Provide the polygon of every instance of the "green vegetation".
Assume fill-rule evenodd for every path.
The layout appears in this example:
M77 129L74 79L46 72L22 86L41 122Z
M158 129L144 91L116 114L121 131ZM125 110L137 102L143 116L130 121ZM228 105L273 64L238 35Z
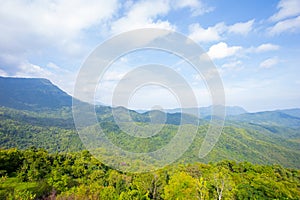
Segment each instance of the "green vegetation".
M158 171L140 174L124 173L117 171L106 166L89 154L87 150L76 153L62 153L48 154L45 150L32 148L24 151L14 149L0 150L0 168L1 172L0 187L0 199L43 199L56 197L56 199L299 199L300 195L300 170L285 169L278 165L266 166L258 165L254 165L247 162L238 163L231 161L225 161L213 164L205 164L197 163L186 165L176 165L168 166Z
M298 129L292 128L257 124L231 121L227 123L219 140L212 152L204 159L198 159L198 153L208 126L204 124L198 127L198 131L195 139L191 146L178 163L209 162L218 162L224 160L234 160L238 162L246 161L258 164L279 164L285 167L294 168L300 168L300 134ZM70 108L65 108L54 111L32 112L34 111L22 111L0 107L0 147L6 149L10 148L27 149L32 146L45 149L51 153L60 152L75 152L85 149L74 127ZM104 109L98 112L100 124L106 135L113 143L129 151L138 152L146 152L153 151L162 147L168 143L174 136L178 130L178 126L171 124L166 124L158 134L148 138L140 138L131 136L121 131L119 127L111 119L111 109L105 106ZM148 127L145 131L149 131L151 124L143 122L136 123L141 127ZM146 121L144 116L136 114L137 119L139 116L140 121ZM141 129L139 133L145 135L148 134ZM131 123L125 124L129 130L131 127ZM91 128L88 133L92 135L93 129ZM190 123L183 126L192 126Z
M46 113L37 113L21 111L10 109L5 108L1 107L0 110L0 144L1 148L11 148L15 147L21 149L26 149L34 146L38 148L42 148L46 149L51 152L68 151L77 151L83 149L82 144L74 127L73 123L70 119L62 117L60 118L56 117L57 114L52 113L52 117ZM60 113L65 111L61 110Z
M212 151L203 160L198 157L199 150L208 128L209 116L199 119L187 114L175 113L165 114L159 111L152 111L140 113L121 107L113 108L106 106L96 106L96 111L99 123L106 136L111 142L125 150L132 152L151 152L163 147L174 138L181 122L186 129L188 136L179 140L189 139L193 129L197 128L196 135L191 145L180 159L176 160L172 165L153 172L137 174L120 172L105 165L109 159L125 165L133 169L140 169L153 160L140 156L138 160L126 159L115 150L109 152L98 143L94 125L85 129L86 135L79 136L75 128L72 116L71 97L45 79L24 79L16 80L8 78L0 78L0 105L6 107L0 107L0 199L14 199L18 200L35 199L165 199L300 199L300 109L255 113L248 113L238 110L242 114L234 116L229 116L219 140ZM91 145L95 142L93 153L100 153L104 160L98 160L86 150L81 141L86 137L92 138ZM122 125L135 135L127 135L114 121L113 110L122 121ZM157 134L157 128L161 126L160 121L151 123L152 116L161 117L166 117L166 123ZM182 150L184 145L177 140L176 148ZM154 135L146 138L134 137L148 134ZM127 111L134 123L126 116ZM157 164L161 160L154 160L153 165ZM138 125L137 129L133 124Z
M67 107L72 105L72 97L67 94L56 86L52 84L49 80L40 78L18 78L4 77L0 77L0 105L3 106L23 110L33 110L38 111L48 109L59 109L63 107Z

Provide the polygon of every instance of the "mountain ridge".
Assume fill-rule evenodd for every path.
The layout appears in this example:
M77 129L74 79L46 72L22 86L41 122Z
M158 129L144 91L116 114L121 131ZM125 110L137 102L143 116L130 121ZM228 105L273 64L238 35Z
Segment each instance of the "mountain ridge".
M68 94L50 81L50 80L43 78L28 78L10 77L6 77L0 76L0 106L24 110L34 109L35 106L40 108L51 109L58 109L64 107L72 107L72 96ZM226 112L226 116L235 116L243 114L259 113L266 112L279 112L284 113L288 115L296 117L300 117L300 108L279 109L254 112L249 112L240 106L225 106ZM213 106L205 106L207 107L191 108L180 108L164 109L165 112L170 114L179 113L187 113L185 114L195 113L194 110L198 110L200 118L210 117ZM124 109L135 111L139 113L146 113L152 110L148 110L132 109L126 108ZM95 106L116 108L116 107L105 105L101 103L97 102ZM30 97L30 102L22 102L25 98L21 97ZM47 101L41 102L37 102L42 99L43 100L47 99ZM21 95L15 93L20 93L21 90Z
M254 163L281 164L287 167L300 168L300 162L298 158L300 155L299 149L300 139L300 119L298 116L300 109L296 108L294 109L258 112L227 116L224 129L218 142L213 150L205 160L199 160L198 156L198 152L206 133L210 119L209 115L203 119L194 118L195 116L184 113L165 113L156 110L148 111L142 114L124 107L95 106L95 110L97 115L99 124L115 144L126 147L133 151L143 152L149 150L155 150L157 146L162 146L172 139L176 133L179 125L188 126L192 126L197 125L199 129L195 141L187 152L183 159L195 162L199 161L203 162L218 161L225 159L229 159L239 161L250 161ZM34 80L34 86L26 86L24 92L20 86L25 82L33 83L31 79L21 79L19 84L15 91L4 93L2 92L13 88L4 84L2 77L0 87L1 95L4 99L0 101L0 144L1 148L19 148L24 149L34 146L40 148L44 148L53 152L64 152L80 150L84 148L76 131L73 120L71 102L72 97L62 91L48 80L42 79ZM121 119L130 130L136 125L146 127L154 125L161 121L152 121L153 117L166 117L166 122L163 131L150 138L143 140L139 138L130 137L123 131L118 126L114 120L113 111ZM8 101L14 98L17 92L21 92L21 96L16 96L18 100L22 100L20 104L12 104L11 107L1 107L7 105ZM32 94L34 98L25 99L28 94ZM42 97L42 103L38 102L34 103L31 100L39 101ZM49 99L53 99L52 104L44 104L49 103ZM20 109L19 105L24 106L25 110ZM132 118L131 122L128 118L128 114ZM11 83L12 87L17 85ZM3 101L7 104L2 105ZM7 79L11 81L16 79ZM45 102L43 98L47 98ZM10 108L14 106L18 108Z
M40 78L24 78L4 77L0 77L0 105L2 106L24 110L52 109L59 109L63 107L70 107L72 104L72 97L55 85L51 83L48 79Z

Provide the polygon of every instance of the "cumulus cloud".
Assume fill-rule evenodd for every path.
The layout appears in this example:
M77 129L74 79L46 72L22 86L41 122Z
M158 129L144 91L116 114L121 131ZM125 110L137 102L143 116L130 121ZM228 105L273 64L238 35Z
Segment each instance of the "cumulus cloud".
M45 66L41 66L33 64L27 61L28 62L23 62L19 67L19 71L14 75L17 77L24 77L45 78L50 80L50 81L56 85L57 85L63 90L68 93L72 95L73 93L74 85L76 78L76 73L62 68L54 63L51 62L46 64Z
M220 59L228 57L235 55L238 51L242 49L242 47L240 46L233 46L229 47L226 43L222 42L219 43L214 45L212 45L209 49L209 50L207 54L209 55L211 59Z
M124 7L126 13L122 17L112 21L111 26L111 32L114 34L140 28L160 28L172 30L176 30L176 26L172 24L167 20L162 20L158 18L167 15L170 11L175 10L187 8L189 9L192 16L196 16L211 12L214 8L206 6L201 0L144 0L142 1L130 1L130 3L126 3Z
M49 71L37 65L35 65L26 61L27 62L22 62L18 67L19 69L15 76L20 77L48 77L52 75L53 74Z
M275 44L269 43L264 43L260 45L255 47L251 46L253 47L246 48L244 49L244 53L246 54L259 53L263 53L272 51L276 51L280 49L280 46Z
M227 26L224 22L218 23L214 26L208 27L206 29L201 26L200 24L196 23L190 25L189 28L189 37L195 41L198 42L210 42L217 41L221 40L226 33L231 33L243 35L247 35L253 28L254 20L250 20L246 22L239 22L232 25Z
M28 47L33 48L35 45L38 50L42 46L59 46L62 48L66 48L75 49L74 40L76 40L84 30L92 26L99 24L102 20L110 18L114 13L118 5L116 0L109 1L101 0L87 0L89 1L79 0L70 1L66 0L58 1L47 0L43 1L27 1L18 0L14 1L1 1L0 14L0 30L1 28L0 37L1 48L3 49L11 47L11 49L21 48L21 52Z
M288 32L292 33L296 32L300 32L300 1L298 0L282 0L277 4L278 12L273 15L269 18L270 21L275 22L276 22L274 26L273 26L268 29L267 30L270 35L278 35L284 32Z
M272 51L277 50L280 48L278 47L280 46L276 45L270 43L267 43L263 44L259 46L256 48L256 52L260 53L261 52Z
M99 26L99 28L108 20L112 18L118 8L118 4L117 0L108 1L102 0L76 0L72 1L66 0L47 0L41 1L37 0L27 1L18 0L12 1L4 1L0 0L1 5L0 10L0 73L5 76L22 77L41 77L49 79L54 83L58 85L68 92L72 93L75 76L75 72L71 72L53 63L68 59L73 61L65 61L74 64L74 59L79 59L78 56L82 56L86 46L83 41L87 33L87 30Z
M225 26L224 23L219 23L212 27L208 27L207 29L202 28L199 24L191 24L189 27L189 33L190 31L189 37L195 41L198 42L208 42L217 41L221 39L221 35L224 31L225 30Z
M278 3L277 8L280 10L269 18L271 19L269 20L273 21L277 21L282 20L287 18L296 16L300 14L300 1L298 0L282 0Z
M62 89L72 95L76 74L76 73L65 69L55 64L54 62L50 62L44 65L33 64L25 58L21 57L20 58L15 56L10 55L6 55L0 54L0 76L18 77L37 78L45 78L51 80L54 84L59 85Z
M154 1L147 0L149 1L140 1L131 5L128 10L124 17L122 17L112 23L111 28L112 33L116 34L122 32L123 32L134 29L141 28L161 28L173 30L176 28L167 21L157 20L157 17L165 15L169 12L170 8L169 2L167 1L162 1L158 0Z
M253 28L254 20L250 20L246 22L240 22L232 25L228 27L228 32L233 33L244 35L247 35Z
M285 32L300 32L300 16L298 16L298 17L277 22L274 26L269 29L269 34L273 35L277 35L282 33Z
M211 12L212 11L215 9L213 7L209 7L205 5L202 1L196 0L176 0L171 2L175 9L180 8L190 8L191 11L193 16L196 16Z
M221 67L223 71L238 71L243 69L242 63L243 65L242 61L238 60L234 60L234 61L229 62L222 65Z
M263 68L270 68L279 63L279 59L276 57L271 57L273 58L269 58L260 63L260 67Z

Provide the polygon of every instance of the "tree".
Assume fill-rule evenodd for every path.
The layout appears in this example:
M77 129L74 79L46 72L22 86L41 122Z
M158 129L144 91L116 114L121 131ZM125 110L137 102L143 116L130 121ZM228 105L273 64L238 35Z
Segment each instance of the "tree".
M208 199L209 195L209 191L207 187L207 181L205 181L203 177L201 177L197 180L196 184L197 182L197 188L199 196L199 199L202 200Z
M216 196L217 199L220 200L224 198L229 198L229 199L233 197L233 192L231 191L234 185L234 183L231 178L231 174L229 173L228 169L218 166L212 166L212 167L211 171L206 174L206 177L208 177L211 187L213 195Z
M173 174L170 179L169 184L164 187L164 196L163 194L164 199L168 199L173 200L171 199L178 200L192 199L196 199L198 198L198 194L197 181L191 176L185 172L180 172Z

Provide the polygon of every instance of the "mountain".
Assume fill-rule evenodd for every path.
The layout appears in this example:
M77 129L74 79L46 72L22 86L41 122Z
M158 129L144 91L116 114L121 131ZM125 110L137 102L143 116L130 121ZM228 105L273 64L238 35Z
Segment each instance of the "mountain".
M235 116L231 116L226 119L228 120L240 122L246 122L250 123L255 124L270 126L281 126L293 128L300 128L300 117L298 117L300 109L291 109L287 110L284 110L268 111L253 113L247 113Z
M233 121L227 122L219 139L214 149L203 159L199 159L198 154L207 130L209 124L202 121L192 145L178 162L215 162L223 160L234 160L239 162L246 161L258 164L278 164L292 168L300 168L300 134L299 129L266 125L253 124L245 122L241 122ZM72 111L65 108L60 111L48 112L50 111L26 111L0 107L0 148L6 149L10 148L27 149L33 146L39 148L43 148L51 152L72 152L85 149L76 131L72 122ZM140 138L129 135L120 128L111 118L110 107L98 107L98 112L99 124L111 142L124 149L134 152L152 152L168 144L177 133L178 126L167 122L158 133L148 138ZM159 127L147 120L145 115L133 112L135 120L139 120L138 125L143 129L135 129L135 123L125 122L126 130L142 131L135 134L148 135L147 131L155 131ZM93 136L94 133L92 127L87 129L88 136ZM191 124L185 124L182 126L190 127L193 131ZM126 108L117 108L127 112ZM115 155L115 152L105 152L110 154ZM156 114L160 115L162 113L152 113L152 115Z
M278 110L278 111L289 115L292 116L300 118L300 108L293 108L295 109L290 109Z
M124 107L118 106L120 107L100 106L96 106L95 110L97 114L99 122L100 121L112 122L114 121L114 117L117 117L119 121L126 122L133 122L131 121L145 123L159 124L163 123L176 125L185 124L191 124L195 125L199 124L203 124L203 120L199 119L192 115L184 113L167 113L157 110L145 111L147 112L140 113L134 110L131 110Z
M215 147L204 159L199 159L198 154L208 127L211 107L201 108L190 108L199 111L201 116L207 116L202 119L198 119L186 110L182 113L170 109L167 114L158 110L154 110L141 113L122 107L95 106L99 124L107 136L115 144L132 152L152 152L168 144L176 135L180 124L192 130L199 122L198 131L194 141L189 149L183 156L182 160L190 162L213 162L223 160L247 161L260 164L280 164L287 167L300 168L300 126L299 109L293 109L261 112L255 113L248 113L241 107L226 107L227 111L226 123L220 138ZM45 79L4 78L0 77L0 147L5 149L14 147L22 149L27 149L33 146L55 152L66 152L82 150L84 147L76 131L73 120L71 102L73 98ZM144 138L131 136L118 126L113 114L122 121L122 125L129 131L134 130L136 135L143 136L160 129L158 125L162 121L167 122L158 133L150 137ZM92 137L94 126L87 127L87 131Z
M51 83L49 80L40 78L18 78L4 77L0 77L0 106L3 106L23 110L30 110L53 109L59 109L65 107L70 107L72 104L72 97Z
M22 110L36 111L45 110L58 110L62 109L66 107L70 110L72 105L72 97L53 84L47 79L35 78L22 78L0 77L0 106ZM151 120L155 120L155 118L157 122L159 117L165 115L165 114L160 111L149 111L142 114L139 114L135 111L124 108L119 107L113 108L108 106L102 105L96 105L96 110L100 120L105 121L113 121L113 112L117 112L119 116L126 116L128 111L136 122L151 122ZM183 123L198 124L198 119L190 115L178 113L171 114L167 113L166 116L166 124L172 124L179 125L182 119ZM122 118L121 121L128 121L129 119ZM72 113L69 113L69 119L72 115ZM68 121L68 128L70 123Z
M209 107L191 108L184 108L166 109L165 111L168 113L185 113L189 114L194 113L199 113L197 114L201 117L199 118L206 118L210 116L211 116L213 107L211 106L207 106ZM233 116L243 114L248 112L243 108L238 106L237 106L225 106L226 114L226 116Z
M0 107L0 149L16 148L21 149L28 149L31 147L42 148L47 150L52 153L57 152L64 152L77 151L83 149L83 146L74 125L73 119L71 118L71 110L64 108L58 111L51 112L47 110L32 111L24 110L17 110L10 108Z

